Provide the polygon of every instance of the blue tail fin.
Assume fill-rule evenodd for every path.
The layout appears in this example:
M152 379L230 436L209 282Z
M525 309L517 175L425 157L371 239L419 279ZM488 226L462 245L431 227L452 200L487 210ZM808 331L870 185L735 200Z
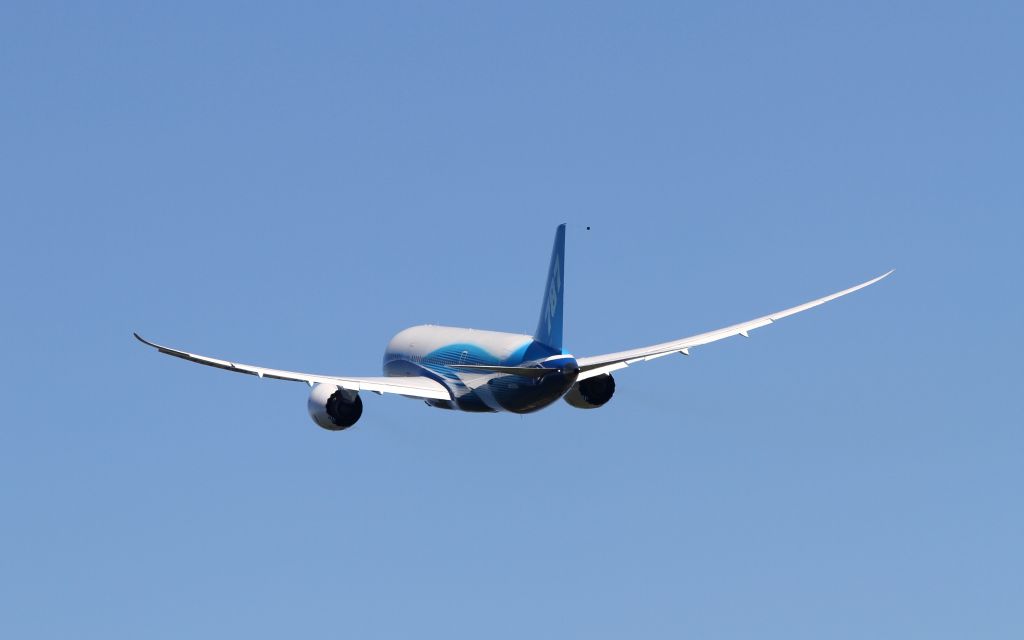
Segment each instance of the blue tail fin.
M564 275L565 231L565 223L557 227L552 253L538 326L533 338L539 342L560 351L562 348L563 320Z

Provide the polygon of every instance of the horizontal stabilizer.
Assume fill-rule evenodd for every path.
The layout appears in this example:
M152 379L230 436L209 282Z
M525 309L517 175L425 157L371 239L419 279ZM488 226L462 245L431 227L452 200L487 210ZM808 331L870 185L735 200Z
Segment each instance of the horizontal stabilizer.
M489 365L453 365L448 366L457 369L485 373L490 372L527 377L539 378L552 373L561 371L557 369L530 367L524 367Z

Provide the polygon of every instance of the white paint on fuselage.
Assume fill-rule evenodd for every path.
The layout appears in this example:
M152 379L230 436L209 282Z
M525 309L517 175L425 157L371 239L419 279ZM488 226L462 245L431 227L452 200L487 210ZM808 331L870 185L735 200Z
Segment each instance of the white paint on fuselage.
M394 336L386 347L385 360L399 358L417 362L450 345L457 344L469 344L479 348L505 364L517 350L526 349L534 339L529 335L435 325L419 325L405 329Z

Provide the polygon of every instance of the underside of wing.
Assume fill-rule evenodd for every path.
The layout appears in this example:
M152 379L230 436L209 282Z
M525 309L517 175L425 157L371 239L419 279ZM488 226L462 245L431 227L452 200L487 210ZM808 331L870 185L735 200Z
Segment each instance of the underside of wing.
M650 360L675 353L689 355L689 349L737 335L748 337L750 331L769 325L778 320L820 305L876 283L891 274L891 271L868 281L815 300L745 322L684 338L641 348L578 359L581 371L579 381L626 367L635 363Z
M196 354L156 344L144 339L136 333L135 338L162 353L200 364L240 373L266 378L304 382L311 386L318 383L327 384L354 391L364 390L379 393L387 393L429 399L452 400L451 394L445 386L430 378L423 376L383 377L343 377L295 372L243 364Z

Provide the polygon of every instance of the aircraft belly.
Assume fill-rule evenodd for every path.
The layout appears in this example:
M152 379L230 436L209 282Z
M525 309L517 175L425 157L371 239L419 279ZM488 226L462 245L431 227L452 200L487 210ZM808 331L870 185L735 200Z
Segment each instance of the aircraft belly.
M497 376L488 381L486 388L489 395L501 410L517 413L530 413L548 406L562 397L575 382L577 376L575 372L570 373L554 372L541 378L527 378L513 375Z
M384 365L384 374L390 376L425 375L441 382L452 392L453 400L430 400L426 403L434 407L473 412L500 412L529 413L548 406L563 396L576 380L577 374L555 371L541 378L529 378L513 375L473 374L451 371L447 367L400 360L391 360Z

